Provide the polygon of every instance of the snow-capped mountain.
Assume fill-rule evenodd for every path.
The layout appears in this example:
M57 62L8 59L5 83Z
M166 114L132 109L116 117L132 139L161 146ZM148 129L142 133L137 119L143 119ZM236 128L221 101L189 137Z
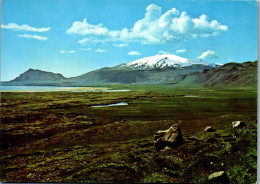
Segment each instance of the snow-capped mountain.
M140 59L127 63L122 64L116 67L118 68L125 69L129 68L134 69L146 69L161 68L172 67L172 68L176 67L180 68L181 67L185 67L190 66L196 64L202 65L215 67L219 65L217 64L209 63L204 61L198 60L189 59L177 56L178 55L168 54L164 54L162 55L158 55L147 57Z

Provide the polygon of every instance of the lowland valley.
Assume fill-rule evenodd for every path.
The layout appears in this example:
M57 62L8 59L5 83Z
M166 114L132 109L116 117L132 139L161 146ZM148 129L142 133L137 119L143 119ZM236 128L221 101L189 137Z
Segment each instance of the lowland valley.
M104 68L71 78L66 78L59 74L31 69L11 81L3 82L2 85L30 85L85 86L102 87L116 90L112 92L104 91L83 91L79 92L67 91L45 92L1 92L1 165L0 180L6 182L67 182L102 183L106 182L183 183L209 183L208 176L215 172L224 170L230 183L256 183L257 177L257 61L241 63L227 63L222 66L212 65L187 61L185 66L180 64L174 66L169 64L170 56L164 57L158 62L134 62L109 68ZM182 143L174 148L159 150L155 149L154 142L154 136L156 132L170 128L174 123L179 125L183 139ZM244 127L234 128L231 122L235 121L241 121L245 123ZM204 131L207 126L213 127L214 131Z

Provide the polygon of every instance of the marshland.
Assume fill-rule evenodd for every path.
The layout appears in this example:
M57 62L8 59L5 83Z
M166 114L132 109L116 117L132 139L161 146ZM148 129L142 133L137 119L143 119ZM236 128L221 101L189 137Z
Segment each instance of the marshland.
M5 182L95 182L101 183L108 182L142 182L203 183L208 182L208 176L217 171L225 171L231 183L252 183L256 181L257 157L256 145L257 125L257 90L253 88L224 89L216 88L176 88L171 85L109 85L104 87L115 90L113 92L101 91L85 91L75 92L71 91L41 92L1 92L1 179ZM168 149L160 151L156 150L153 143L154 135L158 130L168 129L172 124L179 124L183 139L183 144L174 149ZM238 129L232 127L232 121L242 121L246 122L246 127ZM213 132L203 132L206 126L213 126L217 130ZM110 105L118 103L126 103L122 106Z

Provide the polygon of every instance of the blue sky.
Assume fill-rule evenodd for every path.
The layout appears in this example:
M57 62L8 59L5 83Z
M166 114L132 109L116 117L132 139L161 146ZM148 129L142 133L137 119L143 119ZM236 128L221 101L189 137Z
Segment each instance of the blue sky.
M257 1L217 1L159 0L154 1L126 0L2 0L1 25L1 81L11 80L30 68L60 73L67 77L77 76L102 67L108 67L158 54L169 53L187 58L219 63L253 61L257 59L258 38L257 11Z

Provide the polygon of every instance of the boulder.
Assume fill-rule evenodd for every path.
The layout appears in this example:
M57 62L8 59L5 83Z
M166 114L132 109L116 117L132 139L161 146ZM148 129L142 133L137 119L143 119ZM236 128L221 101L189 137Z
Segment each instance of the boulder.
M207 126L204 131L207 132L213 132L217 130L210 126Z
M245 122L241 121L236 121L232 122L233 129L234 128L238 128L245 127L246 126Z
M174 148L181 144L182 144L183 140L182 141L182 136L180 128L178 124L173 124L169 129L165 130L159 130L156 134L155 132L154 139L154 145L156 150L161 150L165 148L165 147Z
M213 183L224 183L222 184L230 183L230 182L227 175L225 171L218 171L220 172L215 172L211 174L208 178L209 181Z

